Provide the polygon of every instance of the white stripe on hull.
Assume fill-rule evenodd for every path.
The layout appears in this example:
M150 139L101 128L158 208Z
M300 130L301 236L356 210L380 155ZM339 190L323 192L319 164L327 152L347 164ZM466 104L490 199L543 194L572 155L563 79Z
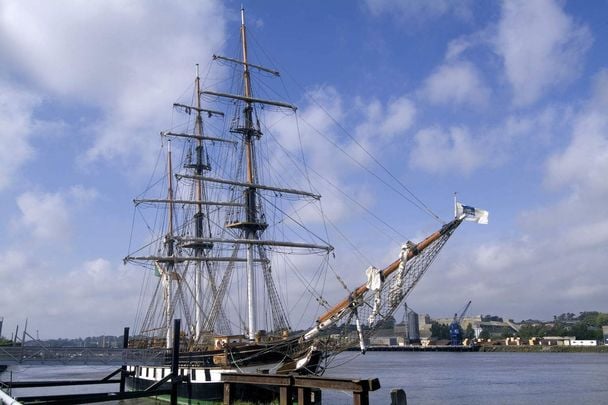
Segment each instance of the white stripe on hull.
M221 373L260 373L262 370L258 364L257 366L236 368L202 367L179 367L179 376L189 376L192 383L217 383L221 382ZM152 383L159 381L171 373L171 366L141 366L129 365L126 370L133 373L133 378L148 381ZM276 370L281 363L269 364L263 370L273 372L271 371Z

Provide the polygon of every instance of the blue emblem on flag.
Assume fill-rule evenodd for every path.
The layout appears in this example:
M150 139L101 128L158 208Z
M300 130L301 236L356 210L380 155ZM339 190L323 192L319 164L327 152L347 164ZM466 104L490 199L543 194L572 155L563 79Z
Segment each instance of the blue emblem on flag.
M463 207L463 213L468 216L474 216L476 215L475 210L475 208L470 206L464 206L463 204L462 209Z

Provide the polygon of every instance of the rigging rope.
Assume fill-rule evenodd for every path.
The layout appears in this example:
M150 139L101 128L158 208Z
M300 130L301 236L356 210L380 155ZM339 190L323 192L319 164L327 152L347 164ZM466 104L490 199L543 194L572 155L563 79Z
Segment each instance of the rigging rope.
M359 142L328 110L311 95L309 94L309 99L325 113L328 118L348 137L387 174L392 179L411 196L413 200L395 188L344 150L309 123L304 120L310 127L322 136L336 147L350 159L389 188L416 207L440 223L446 223L436 214L399 179L378 159ZM255 37L250 31L248 34L259 48L264 55L275 66L282 66L275 62L271 56L267 53L262 45L256 41ZM294 84L305 94L307 90L290 74L289 70L281 68L281 71L285 72ZM287 89L281 75L280 80L283 85L284 89Z

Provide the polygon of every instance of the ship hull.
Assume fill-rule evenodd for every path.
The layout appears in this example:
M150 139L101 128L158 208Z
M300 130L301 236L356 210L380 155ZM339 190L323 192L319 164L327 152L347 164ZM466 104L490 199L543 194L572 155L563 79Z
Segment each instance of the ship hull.
M223 392L222 374L233 373L287 374L291 373L304 374L317 374L320 369L320 362L323 356L321 351L313 350L308 350L306 354L295 358L288 358L284 356L277 361L272 356L264 361L251 362L249 365L229 366L179 365L178 374L183 377L186 382L178 385L178 396L190 400L197 400L202 402L190 402L203 404L207 401L221 401L223 397ZM171 374L171 365L162 366L150 365L127 365L128 374L127 383L128 387L135 390L144 390ZM271 387L254 386L237 384L234 388L234 397L243 400L251 400L251 399L272 401L279 394ZM171 382L166 382L160 388L167 389L171 387Z

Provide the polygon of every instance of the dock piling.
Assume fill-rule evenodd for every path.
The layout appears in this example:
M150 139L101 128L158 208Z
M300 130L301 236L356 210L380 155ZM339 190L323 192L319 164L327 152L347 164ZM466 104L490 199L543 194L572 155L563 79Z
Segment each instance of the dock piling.
M391 391L391 405L407 405L407 400L405 391L402 389L394 389L392 390Z

